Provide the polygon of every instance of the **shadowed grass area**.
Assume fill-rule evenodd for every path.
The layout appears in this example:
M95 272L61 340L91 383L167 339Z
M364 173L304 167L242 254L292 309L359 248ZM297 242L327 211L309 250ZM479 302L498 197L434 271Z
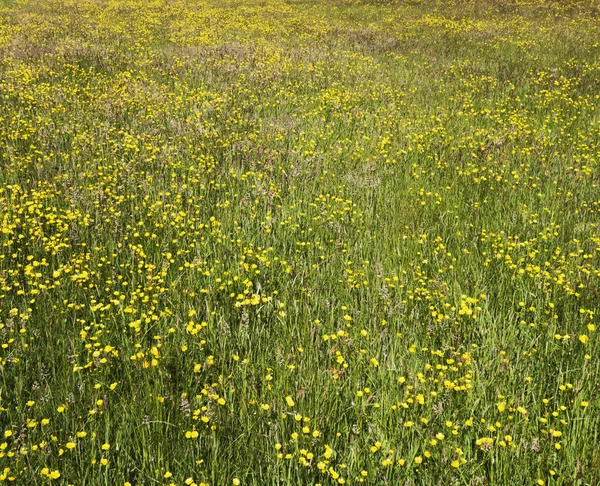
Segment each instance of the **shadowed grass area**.
M0 480L18 484L163 485L397 485L596 484L600 481L598 321L600 302L600 117L600 30L598 2L485 1L471 2L125 0L0 0Z

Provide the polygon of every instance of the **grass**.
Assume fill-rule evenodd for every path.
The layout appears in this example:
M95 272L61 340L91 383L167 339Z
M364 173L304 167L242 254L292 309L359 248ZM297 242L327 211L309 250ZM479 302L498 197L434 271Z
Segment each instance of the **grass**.
M600 301L600 117L600 28L597 2L488 1L474 2L262 1L17 0L0 5L0 480L18 484L167 485L385 484L460 485L530 484L593 485L600 483L600 367L597 330Z

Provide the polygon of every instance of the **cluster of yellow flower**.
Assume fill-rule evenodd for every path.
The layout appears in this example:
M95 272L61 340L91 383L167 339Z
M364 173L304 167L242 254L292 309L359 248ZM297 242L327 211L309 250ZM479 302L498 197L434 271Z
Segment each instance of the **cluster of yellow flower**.
M201 486L264 484L462 484L467 477L475 484L600 484L596 443L600 422L598 319L600 303L600 94L600 23L590 2L526 0L463 2L288 0L0 0L0 483Z

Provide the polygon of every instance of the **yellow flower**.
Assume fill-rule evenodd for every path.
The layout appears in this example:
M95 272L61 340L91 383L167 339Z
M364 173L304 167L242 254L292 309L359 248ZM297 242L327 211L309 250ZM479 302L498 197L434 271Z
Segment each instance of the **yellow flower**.
M295 403L291 396L286 396L285 401L286 399L286 404L290 407L294 407L295 405Z

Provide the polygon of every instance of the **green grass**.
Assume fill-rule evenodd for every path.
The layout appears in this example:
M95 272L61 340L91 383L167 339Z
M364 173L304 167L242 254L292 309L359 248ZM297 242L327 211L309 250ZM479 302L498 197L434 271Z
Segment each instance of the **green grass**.
M594 486L600 482L600 369L597 326L600 309L600 117L600 28L597 2L563 2L207 1L0 0L0 480L18 484L163 485L302 485L306 484L443 485L549 484Z

